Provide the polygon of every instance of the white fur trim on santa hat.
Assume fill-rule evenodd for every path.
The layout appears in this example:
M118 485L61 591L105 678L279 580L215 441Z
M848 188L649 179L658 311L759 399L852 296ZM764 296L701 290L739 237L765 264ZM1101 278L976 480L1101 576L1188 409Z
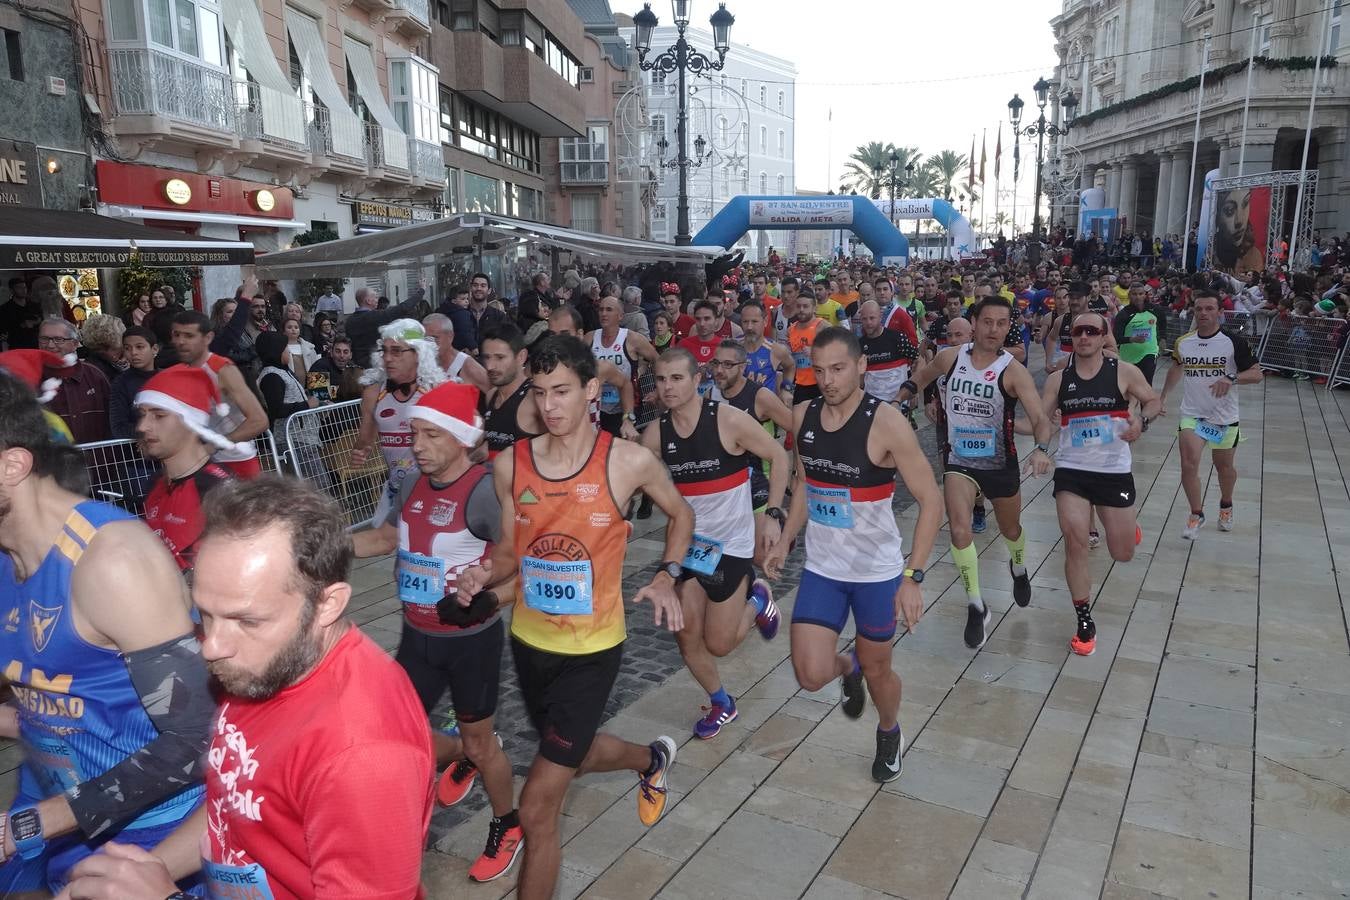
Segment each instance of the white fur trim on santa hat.
M38 399L41 404L47 404L55 397L61 386L61 380L57 378L50 378L42 381L39 387L39 392Z
M418 405L411 408L408 412L409 419L421 419L450 433L466 448L474 447L483 436L482 419L476 413L471 424L427 406Z
M209 417L208 413L160 391L149 391L143 390L136 395L135 402L137 406L147 406L163 410L179 416L191 431L211 446L240 453L250 453L255 449L252 442L232 442L224 435L208 427Z

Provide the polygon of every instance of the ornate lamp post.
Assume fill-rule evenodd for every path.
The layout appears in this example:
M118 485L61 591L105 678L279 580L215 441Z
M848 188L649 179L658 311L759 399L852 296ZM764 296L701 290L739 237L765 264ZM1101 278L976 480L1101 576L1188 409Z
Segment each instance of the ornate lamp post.
M673 0L672 7L678 36L675 45L649 60L645 57L649 54L652 32L659 23L648 2L633 18L635 29L635 43L641 69L645 71L657 70L665 74L678 73L677 155L673 166L678 169L677 226L674 244L683 246L691 244L688 192L688 169L699 164L688 156L686 75L722 69L729 49L729 30L735 19L722 3L710 18L717 60L713 59L693 49L684 36L689 23L690 0Z
M1045 111L1049 96L1050 85L1042 76L1033 87L1039 112L1038 120L1022 129L1020 123L1024 102L1016 93L1008 105L1010 119L1015 135L1020 134L1037 139L1036 182L1034 205L1033 234L1040 240L1041 224L1040 202L1041 198L1044 160L1044 138L1048 134L1054 137L1067 136L1075 118L1078 100L1072 90L1059 102L1064 112L1064 126L1057 126L1047 121Z

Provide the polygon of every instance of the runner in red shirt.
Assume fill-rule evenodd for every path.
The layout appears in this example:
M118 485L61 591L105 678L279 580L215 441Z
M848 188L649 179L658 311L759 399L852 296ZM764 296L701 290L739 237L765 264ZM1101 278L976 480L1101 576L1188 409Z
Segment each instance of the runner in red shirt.
M137 428L144 454L162 464L145 499L144 520L172 552L181 572L192 572L197 546L204 524L201 505L207 493L235 476L212 460L213 452L234 449L233 443L207 426L212 412L221 401L214 381L203 370L179 364L154 375L136 396L136 404L141 413ZM252 449L251 441L243 449Z
M695 332L679 342L678 346L688 350L693 354L698 365L700 374L699 394L706 397L712 390L711 362L719 345L724 338L718 333L718 310L714 301L706 299L696 303L694 310Z
M420 869L431 809L432 749L423 708L405 674L386 653L343 616L353 588L347 581L351 550L343 519L335 503L298 480L270 476L232 484L213 493L207 505L206 530L200 543L193 597L203 619L203 655L216 682L219 703L207 757L206 802L151 853L111 843L74 868L71 896L158 900L177 894L173 879L201 870L213 896L308 900L312 898L421 898Z
M680 284L672 282L662 284L662 301L664 309L672 316L673 326L677 342L693 334L695 324L694 318L684 312Z
M181 363L204 370L215 382L226 411L211 424L230 439L233 449L222 449L215 452L214 459L240 477L251 478L262 472L253 441L268 428L269 420L258 398L248 386L238 367L227 358L209 351L214 327L208 315L192 310L186 310L175 315L172 327L172 343Z

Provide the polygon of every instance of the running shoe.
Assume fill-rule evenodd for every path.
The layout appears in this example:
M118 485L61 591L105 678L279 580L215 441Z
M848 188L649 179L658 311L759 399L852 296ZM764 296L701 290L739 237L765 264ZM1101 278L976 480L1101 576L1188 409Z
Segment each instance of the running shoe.
M489 833L484 852L474 863L469 870L469 878L473 881L482 883L494 880L507 874L524 847L524 835L522 827L518 824L508 827L497 817L490 820Z
M639 792L637 800L639 816L644 825L649 826L654 825L660 818L665 808L667 797L667 781L669 773L675 762L677 751L677 747L673 739L663 735L650 745L657 758L657 765L654 771L639 776Z
M1096 550L1100 544L1100 536L1098 531L1094 530L1090 530L1088 536L1088 545L1090 550Z
M902 765L902 756L905 746L902 730L898 729L892 733L884 732L878 729L876 735L876 753L872 767L872 776L878 783L887 783L900 777Z
M1016 604L1020 607L1027 607L1031 599L1031 589L1029 571L1025 570L1021 575L1013 574L1012 561L1009 561L1009 569L1013 582L1013 593Z
M863 676L857 659L856 652L852 652L850 656L853 664L852 670L842 678L842 708L845 715L852 719L857 719L861 717L866 701L866 694Z
M445 769L438 781L436 792L438 804L443 807L451 807L461 802L471 790L478 773L477 767L467 759L461 759L453 762Z
M451 807L462 801L471 790L478 773L478 768L466 758L451 763L444 771L438 780L436 791L437 803L443 807ZM500 734L495 734L499 747L504 746Z
M972 523L971 527L973 533L983 533L986 529L987 525L986 518L986 507L982 504L978 504L973 507L972 514Z
M987 627L992 617L991 610L986 606L982 609L968 604L968 619L964 634L965 643L970 649L979 650L987 640Z
M715 702L709 707L702 707L706 714L695 723L693 731L695 736L703 740L708 740L718 735L723 726L735 720L739 716L734 700L730 700L730 707L724 707L720 704Z
M1077 630L1070 643L1071 649L1074 653L1083 656L1089 656L1095 652L1096 632L1096 627L1087 604L1074 606L1078 621Z
M1217 525L1220 532L1231 532L1233 527L1233 510L1231 506L1226 508L1220 507L1219 516Z
M1205 516L1202 514L1192 514L1188 516L1187 523L1182 533L1182 538L1186 540L1195 540L1199 531L1203 526L1205 522Z
M781 613L775 602L771 586L764 579L754 579L751 588L751 593L762 600L759 606L763 611L756 614L755 624L764 640L772 640L778 632L781 620Z

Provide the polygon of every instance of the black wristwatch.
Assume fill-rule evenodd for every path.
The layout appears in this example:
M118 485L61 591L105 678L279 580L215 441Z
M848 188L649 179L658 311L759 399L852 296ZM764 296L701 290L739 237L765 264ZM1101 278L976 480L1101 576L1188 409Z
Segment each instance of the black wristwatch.
M917 584L922 584L925 577L925 570L921 568L905 568L902 576L908 578Z
M786 517L783 511L780 507L768 507L765 511L765 515L778 523L781 527L785 525Z
M200 900L189 893L181 891L176 891L168 896L163 900Z
M683 575L683 568L680 562L672 561L663 561L658 568L658 573L665 573L674 580L678 580Z

